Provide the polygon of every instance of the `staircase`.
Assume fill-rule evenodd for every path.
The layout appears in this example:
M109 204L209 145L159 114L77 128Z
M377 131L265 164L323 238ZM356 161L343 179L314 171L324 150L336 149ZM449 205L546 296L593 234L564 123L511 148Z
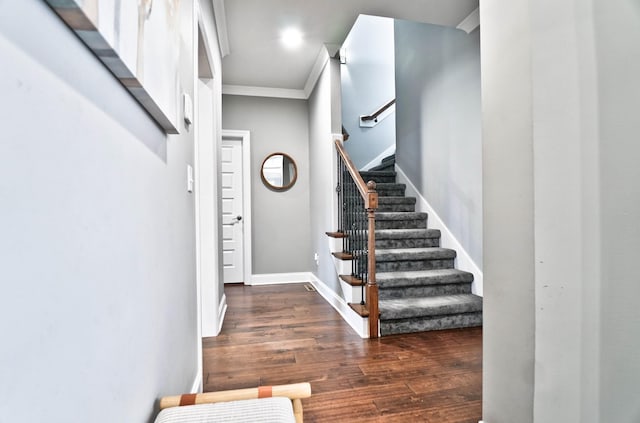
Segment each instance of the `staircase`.
M381 336L395 334L476 326L482 325L482 298L471 293L472 274L454 268L455 250L440 248L440 231L427 228L427 214L415 211L416 198L405 196L405 185L396 183L396 175L394 170L395 156L390 156L374 169L360 173L364 181L375 180L379 197L378 208L375 214L375 246L376 272L379 291L379 309L380 331Z

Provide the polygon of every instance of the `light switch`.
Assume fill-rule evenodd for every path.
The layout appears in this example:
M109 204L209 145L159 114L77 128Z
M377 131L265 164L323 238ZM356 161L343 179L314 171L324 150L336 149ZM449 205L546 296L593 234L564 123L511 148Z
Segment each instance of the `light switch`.
M194 192L193 191L194 184L194 180L193 167L192 166L188 164L187 167L187 191L190 193Z
M188 93L183 93L183 104L184 120L187 125L190 125L193 121L193 104L191 98Z

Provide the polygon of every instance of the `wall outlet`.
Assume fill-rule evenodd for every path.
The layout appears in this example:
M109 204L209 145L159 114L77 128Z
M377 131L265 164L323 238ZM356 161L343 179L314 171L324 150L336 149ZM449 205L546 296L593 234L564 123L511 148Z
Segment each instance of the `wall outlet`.
M319 255L316 251L316 253L314 253L314 260L316 264L316 266L319 266Z

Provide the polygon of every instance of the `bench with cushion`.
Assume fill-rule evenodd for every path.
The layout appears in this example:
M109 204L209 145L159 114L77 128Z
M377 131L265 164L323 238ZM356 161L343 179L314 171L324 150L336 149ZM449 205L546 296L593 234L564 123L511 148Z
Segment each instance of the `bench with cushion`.
M311 394L310 383L300 383L298 384L272 386L197 394L187 394L162 398L160 402L161 410L154 423L207 423L211 422L256 423L303 423L302 398L308 398Z

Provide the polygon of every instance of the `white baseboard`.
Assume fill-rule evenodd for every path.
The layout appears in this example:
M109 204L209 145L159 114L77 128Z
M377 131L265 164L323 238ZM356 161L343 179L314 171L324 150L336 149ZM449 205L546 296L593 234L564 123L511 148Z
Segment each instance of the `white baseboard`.
M223 293L219 306L218 311L218 325L217 329L216 334L217 335L221 332L224 321L224 318L226 314L227 309L226 294Z
M360 316L341 298L323 282L313 274L309 272L309 279L316 290L341 316L346 323L362 338L368 338L368 319Z
M472 292L477 295L483 296L483 273L460 243L448 228L429 203L421 194L396 163L395 167L399 183L406 184L406 195L415 197L417 199L416 206L416 211L424 212L428 213L428 227L441 230L441 247L453 249L457 251L456 264L457 268L474 274L474 281L472 285Z
M361 170L368 170L380 164L381 164L382 160L383 159L390 155L395 154L396 147L395 143L394 143L384 151L364 166L363 166ZM369 181L364 181L367 182Z
M309 282L309 272L298 272L294 273L284 273L262 274L256 274L252 275L251 280L251 285L272 285L277 284L300 283Z
M190 393L201 393L203 389L202 383L203 381L202 373L203 373L202 365L200 364L199 363L197 373L194 380L191 388Z

